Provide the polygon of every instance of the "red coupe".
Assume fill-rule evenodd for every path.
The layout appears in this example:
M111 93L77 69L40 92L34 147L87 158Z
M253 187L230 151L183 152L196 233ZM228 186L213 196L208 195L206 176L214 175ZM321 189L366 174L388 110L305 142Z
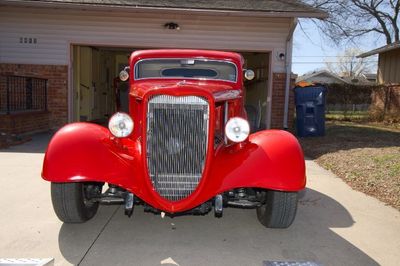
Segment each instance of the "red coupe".
M256 209L258 219L264 226L272 228L286 228L291 225L296 215L298 191L304 189L306 181L304 157L297 139L291 134L282 130L252 130L244 104L245 97L244 78L252 79L255 72L243 69L244 60L240 54L228 52L195 50L145 50L132 53L128 66L120 74L121 80L129 80L129 111L115 113L109 121L108 128L91 123L74 123L66 125L56 133L49 144L44 161L42 178L51 182L51 195L55 212L61 221L68 223L85 222L94 216L100 203L123 204L127 215L131 215L135 205L143 205L145 211L170 215L191 214L205 214L213 210L217 217L222 216L224 207L251 208Z

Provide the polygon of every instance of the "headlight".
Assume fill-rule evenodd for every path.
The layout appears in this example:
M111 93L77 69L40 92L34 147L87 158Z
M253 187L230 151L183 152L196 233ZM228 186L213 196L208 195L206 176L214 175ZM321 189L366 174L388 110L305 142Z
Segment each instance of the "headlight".
M228 139L236 143L244 141L249 135L250 131L249 123L244 119L239 117L235 117L230 119L229 120L226 124L225 129L225 133Z
M124 70L123 70L119 73L119 77L121 81L127 81L129 78L129 74L126 70L125 68Z
M125 113L117 112L110 118L108 126L111 133L116 137L120 138L129 136L132 132L133 130L134 124L132 120L129 115Z

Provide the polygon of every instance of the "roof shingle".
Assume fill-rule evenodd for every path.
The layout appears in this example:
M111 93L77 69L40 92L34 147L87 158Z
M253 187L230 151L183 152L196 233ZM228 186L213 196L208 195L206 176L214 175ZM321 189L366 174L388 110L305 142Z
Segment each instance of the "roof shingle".
M322 18L326 17L326 13L318 9L312 7L298 0L34 0L9 0L3 2L26 4L37 4L42 3L47 5L52 4L56 5L61 4L65 5L96 6L130 7L137 8L159 8L178 9L201 10L236 11L286 14L295 13L298 15L304 14L304 17L315 17Z

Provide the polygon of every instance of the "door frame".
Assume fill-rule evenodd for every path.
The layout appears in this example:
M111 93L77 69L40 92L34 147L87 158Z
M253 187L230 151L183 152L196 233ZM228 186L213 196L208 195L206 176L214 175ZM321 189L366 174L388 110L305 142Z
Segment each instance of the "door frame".
M88 46L118 48L130 48L135 47L135 49L163 49L161 46L160 48L154 47L144 47L126 46L114 45L106 44L108 45L99 44L95 44L89 41L87 42L69 42L69 55L68 78L69 79L68 86L68 123L77 122L74 119L74 88L73 82L74 78L73 59L73 46ZM271 128L272 110L273 76L273 49L270 49L250 50L242 49L233 51L238 53L245 52L253 52L264 53L268 54L268 65L269 69L267 86L266 91L267 89L266 120L266 128L269 129Z

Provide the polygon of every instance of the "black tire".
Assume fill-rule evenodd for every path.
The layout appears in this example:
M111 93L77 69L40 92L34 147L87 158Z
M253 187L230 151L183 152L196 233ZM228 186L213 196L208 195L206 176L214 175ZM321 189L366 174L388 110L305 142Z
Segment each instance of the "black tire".
M85 183L51 183L51 195L53 207L55 212L57 216L62 222L67 223L82 223L87 221L91 219L96 213L98 209L99 204L96 202L91 202L86 199Z
M268 228L288 228L293 222L295 218L297 209L298 196L298 192L287 192L275 191L269 190L271 191L266 191L266 202L261 206L257 208L257 217L261 224Z

